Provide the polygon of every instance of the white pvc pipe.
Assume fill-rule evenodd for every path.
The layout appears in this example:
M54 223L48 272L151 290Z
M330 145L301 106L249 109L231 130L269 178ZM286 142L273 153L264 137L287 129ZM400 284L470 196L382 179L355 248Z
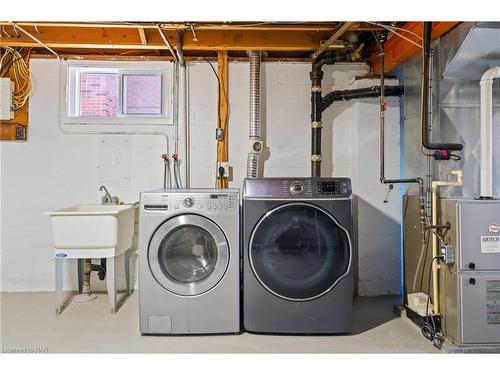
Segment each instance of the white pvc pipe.
M481 155L480 180L480 197L487 198L493 197L492 174L492 104L492 91L493 79L500 78L500 66L496 66L486 71L483 75L480 82L480 133Z

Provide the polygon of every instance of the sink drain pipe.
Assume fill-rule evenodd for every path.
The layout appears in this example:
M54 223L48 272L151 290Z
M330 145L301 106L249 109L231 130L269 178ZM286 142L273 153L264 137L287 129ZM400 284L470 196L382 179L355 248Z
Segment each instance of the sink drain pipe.
M261 167L261 153L263 148L263 144L261 135L260 110L261 87L260 82L262 53L258 51L249 51L250 71L250 94L249 133L249 148L247 160L247 178L260 178L262 174Z

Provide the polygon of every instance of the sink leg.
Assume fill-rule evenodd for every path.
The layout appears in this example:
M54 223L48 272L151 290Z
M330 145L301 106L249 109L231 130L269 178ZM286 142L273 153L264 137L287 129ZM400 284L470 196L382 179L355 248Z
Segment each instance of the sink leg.
M84 265L85 259L77 259L77 264L78 284L78 290L80 294L82 293L84 280Z
M115 313L116 311L117 294L116 287L115 264L116 257L106 258L106 270L107 288L108 296L110 301L111 309L110 308L111 313Z
M55 309L56 315L60 315L62 311L63 299L63 271L64 273L63 264L63 260L55 257Z
M130 261L131 249L129 249L124 253L125 273L126 283L127 295L131 296L130 295L131 293L131 289L130 270Z

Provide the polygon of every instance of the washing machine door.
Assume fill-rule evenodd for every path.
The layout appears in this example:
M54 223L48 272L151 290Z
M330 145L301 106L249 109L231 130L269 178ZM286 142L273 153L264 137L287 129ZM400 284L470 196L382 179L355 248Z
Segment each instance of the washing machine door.
M223 277L227 269L229 261L229 245L223 232L214 222L205 217L192 214L185 214L168 219L157 229L151 239L148 250L149 267L154 277L164 288L173 293L185 296L195 296L206 292L216 286Z
M352 252L349 234L330 213L312 204L298 202L285 204L270 211L259 220L251 235L249 245L249 258L252 270L259 281L268 291L281 298L294 301L304 301L317 298L332 290L335 286L349 271L351 264Z

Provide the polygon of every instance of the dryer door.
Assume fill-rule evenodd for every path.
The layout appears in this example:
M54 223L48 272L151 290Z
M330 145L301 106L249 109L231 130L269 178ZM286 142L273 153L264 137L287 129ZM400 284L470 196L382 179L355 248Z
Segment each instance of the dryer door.
M205 217L192 214L187 214L174 217L166 221L156 230L149 244L148 253L149 267L156 280L165 288L175 294L186 296L193 296L201 294L215 287L224 276L229 262L229 245L223 232L214 222Z
M262 217L255 227L250 238L249 249L249 258L252 270L259 281L267 290L277 296L288 300L299 301L309 300L320 297L332 289L348 272L351 266L352 255L350 238L346 229L340 226L338 222L331 214L319 207L306 203L288 203L274 209Z

